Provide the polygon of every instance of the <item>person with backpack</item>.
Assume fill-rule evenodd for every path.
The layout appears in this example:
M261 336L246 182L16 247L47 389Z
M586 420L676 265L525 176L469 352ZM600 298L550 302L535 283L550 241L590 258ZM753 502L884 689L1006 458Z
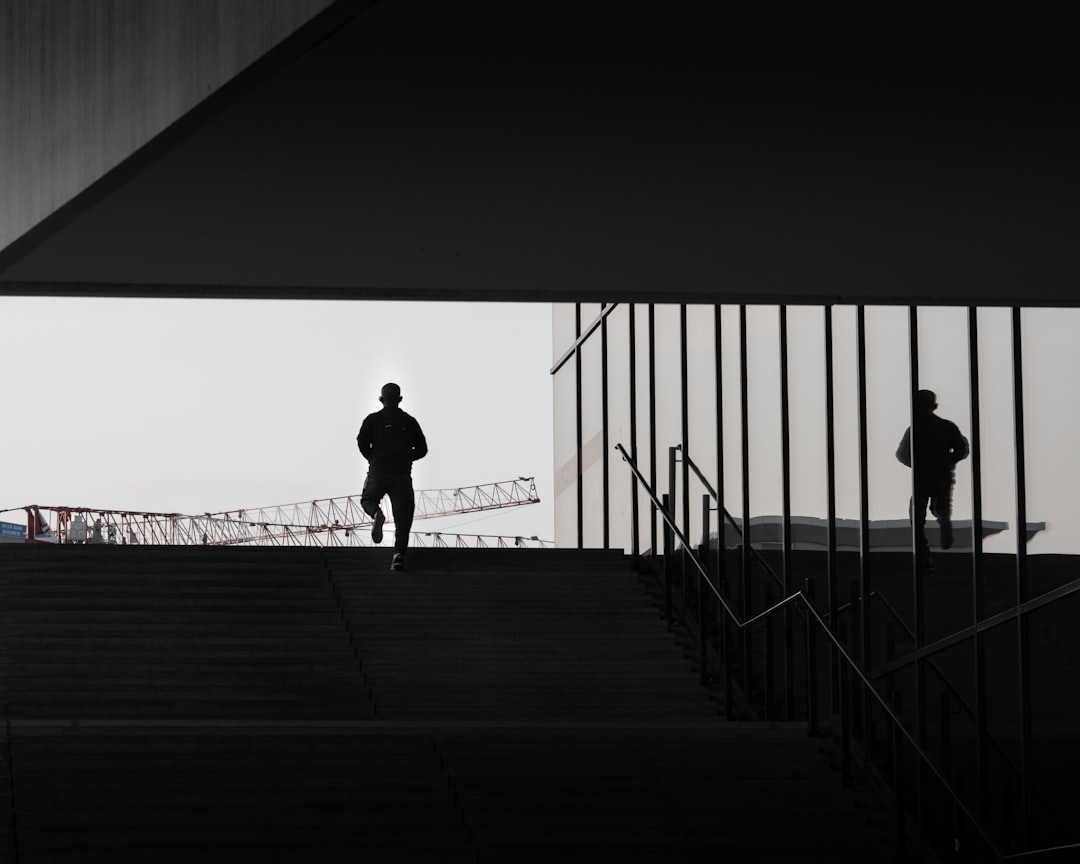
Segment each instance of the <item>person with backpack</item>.
M916 396L916 413L913 424L915 431L914 459L912 453L912 426L906 430L896 451L896 459L914 471L913 496L909 511L917 529L915 533L917 560L927 573L934 569L925 532L927 506L938 521L940 529L940 542L942 549L949 549L953 543L951 515L955 465L969 455L969 444L955 423L940 417L934 413L938 406L935 392L928 390L919 390Z
M379 505L383 497L389 495L396 531L391 570L403 570L415 505L411 473L413 462L424 457L428 451L425 437L417 421L398 407L402 398L399 385L387 382L382 388L379 399L384 408L365 417L357 436L357 443L361 454L368 462L368 470L361 495L361 506L365 513L373 517L372 542L381 544L386 516Z

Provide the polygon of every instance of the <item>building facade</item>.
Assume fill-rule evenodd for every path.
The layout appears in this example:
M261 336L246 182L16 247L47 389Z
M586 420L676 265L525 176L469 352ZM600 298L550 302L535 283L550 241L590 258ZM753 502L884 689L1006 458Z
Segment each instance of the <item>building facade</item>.
M912 387L936 392L939 415L954 421L976 450L956 467L953 518L1009 524L986 538L985 552L1016 553L1018 514L1029 524L1026 554L1077 554L1080 542L1073 528L1080 516L1073 489L1080 476L1080 455L1072 444L1080 433L1080 415L1073 395L1080 370L1080 350L1074 337L1080 312L1058 308L620 304L559 304L553 313L556 529L558 545L632 549L632 476L614 447L621 442L660 495L669 490L669 447L681 448L676 479L680 520L696 543L702 534L701 482L691 486L692 506L683 502L681 452L686 452L714 488L721 476L724 506L736 517L828 517L832 487L834 516L840 520L907 521L911 474L896 458L897 445L910 422ZM639 489L638 526L642 550L654 548L652 520Z

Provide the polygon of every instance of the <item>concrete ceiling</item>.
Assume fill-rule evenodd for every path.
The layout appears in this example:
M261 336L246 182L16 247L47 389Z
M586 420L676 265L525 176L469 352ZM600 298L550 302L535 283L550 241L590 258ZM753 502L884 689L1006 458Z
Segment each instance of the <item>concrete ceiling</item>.
M212 98L131 160L0 254L0 294L498 300L1003 303L1076 305L1080 261L1076 253L1080 142L1073 72L1036 37L1011 39L1008 53L992 41L914 46L900 34L843 43L715 23L695 4L657 4L650 18L608 18L581 4L446 4L386 0L356 14L331 15L316 39L282 52Z

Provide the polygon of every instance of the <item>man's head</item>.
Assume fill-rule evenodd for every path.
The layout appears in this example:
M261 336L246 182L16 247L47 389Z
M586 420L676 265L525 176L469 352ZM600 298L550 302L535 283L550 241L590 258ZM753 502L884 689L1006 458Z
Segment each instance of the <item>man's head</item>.
M928 390L920 390L917 392L916 403L917 409L924 414L932 413L938 406L935 392Z
M401 393L399 385L395 383L387 383L381 389L379 400L383 405L389 407L396 406L401 400Z

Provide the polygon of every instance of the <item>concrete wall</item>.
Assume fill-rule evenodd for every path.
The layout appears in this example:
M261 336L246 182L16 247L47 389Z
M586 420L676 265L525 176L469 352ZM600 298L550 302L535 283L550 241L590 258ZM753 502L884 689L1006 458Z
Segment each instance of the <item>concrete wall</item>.
M4 0L0 8L0 250L91 184L331 2L328 0L49 0Z

